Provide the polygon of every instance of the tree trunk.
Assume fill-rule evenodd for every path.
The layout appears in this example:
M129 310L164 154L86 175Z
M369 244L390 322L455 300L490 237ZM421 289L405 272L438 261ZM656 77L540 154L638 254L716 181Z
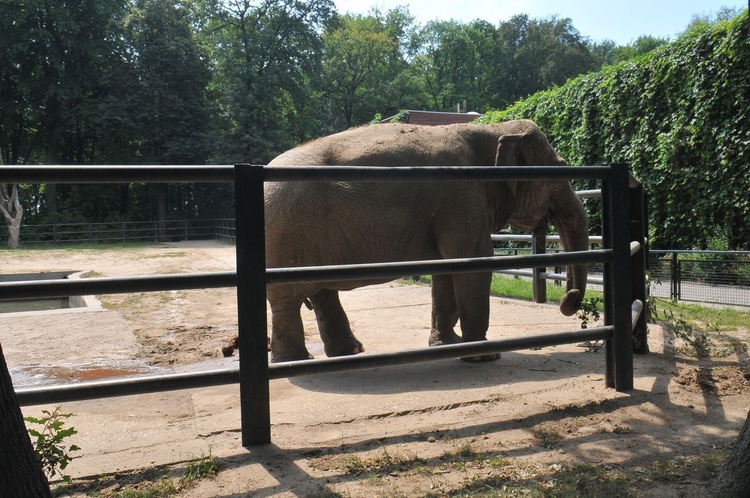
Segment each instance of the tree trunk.
M724 465L716 479L713 486L712 495L730 498L750 497L750 412L748 416L740 432L737 440Z
M20 247L20 228L23 214L23 210L19 200L18 185L13 184L9 195L6 184L0 185L0 209L7 224L9 233L8 246L11 250Z
M9 236L8 241L8 247L11 249L18 249L20 246L20 228L21 216L16 217L8 227Z
M0 449L0 498L27 497L52 497L47 479L35 455L12 384L12 382L0 343Z

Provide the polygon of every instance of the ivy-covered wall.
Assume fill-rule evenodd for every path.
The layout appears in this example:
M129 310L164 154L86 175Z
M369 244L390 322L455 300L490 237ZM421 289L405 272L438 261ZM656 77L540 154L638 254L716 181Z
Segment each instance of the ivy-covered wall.
M674 42L640 58L570 80L563 86L536 94L503 111L492 112L485 116L484 123L525 117L536 121L563 157L573 165L598 165L619 162L628 163L634 175L644 182L649 193L652 248L703 248L718 237L726 241L727 249L750 249L750 38L748 34L748 15L746 11L732 21L712 26L698 26Z

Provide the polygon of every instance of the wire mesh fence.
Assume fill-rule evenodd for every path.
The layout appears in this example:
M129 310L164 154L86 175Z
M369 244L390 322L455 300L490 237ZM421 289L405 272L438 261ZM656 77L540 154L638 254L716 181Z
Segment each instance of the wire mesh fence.
M750 307L750 251L666 251L651 251L649 266L652 281L651 290L652 295L682 301Z
M750 307L750 251L718 251L652 250L650 256L648 268L651 280L650 293L656 297L680 301L731 306ZM496 245L495 254L504 255L530 254L531 250L524 242L504 242ZM589 277L595 280L601 279L602 269L601 265L589 265ZM560 274L566 270L563 268L546 268L548 274ZM600 290L600 286L590 282L588 289ZM562 250L556 247L549 247L546 251L551 252Z
M89 243L146 242L166 242L184 240L226 239L233 240L234 220L214 219L196 220L134 221L87 222L27 225L21 227L21 244ZM0 225L0 240L8 238L7 227Z

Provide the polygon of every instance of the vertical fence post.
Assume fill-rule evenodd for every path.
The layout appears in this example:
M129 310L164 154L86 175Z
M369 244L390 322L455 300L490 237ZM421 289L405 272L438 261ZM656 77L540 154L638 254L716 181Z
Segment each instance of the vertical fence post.
M610 177L602 183L602 202L604 247L613 250L613 261L604 265L605 290L605 324L614 326L614 338L606 341L606 385L619 391L633 389L633 353L631 307L632 301L630 266L631 259L630 248L630 231L629 220L630 216L628 184L629 178L627 166L623 164L612 164Z
M677 266L678 262L677 257L677 253L673 251L672 256L672 263L670 267L669 278L670 276L669 289L669 298L673 301L677 301L679 296L679 292L677 289L677 283L680 278L677 274Z
M546 303L547 299L547 293L546 278L542 278L542 273L546 272L546 268L540 268L536 267L532 269L533 275L533 299L535 303ZM546 251L546 245L547 225L534 231L532 235L532 254L544 254Z
M612 197L611 192L612 188L611 174L609 179L605 179L602 183L601 191L602 227L602 248L607 249L612 249L612 232L613 230L611 216ZM614 310L613 303L614 285L612 273L612 263L606 262L603 266L603 292L604 298L603 307L604 321L605 325L613 325ZM614 339L607 339L605 342L605 385L610 388L614 387L614 380L615 376L614 369L615 362L614 355Z
M630 188L630 228L631 240L641 243L641 249L633 256L631 261L632 267L631 280L633 299L638 299L644 304L644 308L639 317L633 331L634 345L634 353L645 354L649 352L647 337L647 325L648 303L646 276L648 262L647 219L647 198L643 184L639 184Z
M242 434L242 447L270 443L270 411L267 339L264 201L263 192L263 166L235 165L235 178L236 260L238 316L240 395Z

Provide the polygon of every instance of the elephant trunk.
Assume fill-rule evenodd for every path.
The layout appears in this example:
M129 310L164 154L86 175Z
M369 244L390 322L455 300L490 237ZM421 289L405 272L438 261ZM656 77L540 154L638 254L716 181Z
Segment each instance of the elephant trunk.
M556 209L551 213L550 220L560 235L565 252L589 250L588 218L586 210L570 184L568 183L561 194L563 198L556 203ZM570 316L576 313L580 308L585 294L587 283L587 265L567 266L567 290L560 302L560 310L563 315Z

